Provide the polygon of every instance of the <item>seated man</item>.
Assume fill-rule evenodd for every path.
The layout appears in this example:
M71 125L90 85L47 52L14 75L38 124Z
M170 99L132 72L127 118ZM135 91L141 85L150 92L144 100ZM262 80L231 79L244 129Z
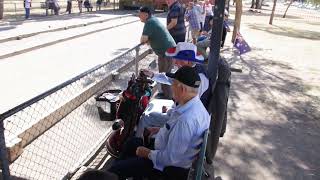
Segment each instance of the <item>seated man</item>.
M84 7L88 9L87 10L88 12L93 10L91 9L93 8L89 0L85 0L84 3Z
M129 177L140 178L146 177L150 179L161 176L165 179L171 179L182 180L187 179L189 169L192 165L194 159L198 152L197 151L205 130L209 128L210 118L208 113L198 97L197 92L200 85L200 78L193 67L184 66L179 68L175 74L167 73L167 76L173 79L173 82L171 86L173 93L173 97L179 105L173 109L168 121L164 127L158 129L155 139L154 146L148 148L143 146L142 140L139 138L133 138L126 143L124 150L119 159L113 164L109 170L119 176L119 179L124 179Z
M208 32L204 31L202 34L202 36L200 36L196 45L198 49L198 50L204 57L207 61L208 57L207 48L210 47L210 41L212 30L211 28ZM224 43L226 38L227 32L230 32L230 29L227 22L229 14L227 10L225 10L224 15L223 30L222 34L221 49L224 45ZM213 18L212 16L209 20L209 23L211 27L213 24Z
M203 31L201 36L199 38L197 43L196 44L198 51L203 55L206 60L208 59L208 55L206 51L207 49L210 45L210 37L212 32L212 28L207 32L208 31ZM214 25L213 24L213 17L210 17L209 22L210 26Z
M171 48L166 52L166 56L172 57L175 65L179 67L186 66L193 67L198 74L201 80L201 83L199 87L198 94L202 100L206 98L207 93L203 93L208 90L209 85L209 81L206 75L206 69L202 65L197 63L202 63L205 61L201 55L197 55L197 49L195 45L191 43L185 42L179 42L175 48ZM163 110L163 112L150 112L144 113L141 117L137 126L136 133L136 137L142 137L145 128L150 127L162 127L166 123L169 118L171 111L172 107L165 105L166 108L169 108L169 110ZM155 81L166 84L171 85L170 78L166 77L164 73L154 73L147 70L143 70L144 73Z
M97 0L96 3L96 11L100 10L99 11L101 10L101 5L103 1L104 0Z

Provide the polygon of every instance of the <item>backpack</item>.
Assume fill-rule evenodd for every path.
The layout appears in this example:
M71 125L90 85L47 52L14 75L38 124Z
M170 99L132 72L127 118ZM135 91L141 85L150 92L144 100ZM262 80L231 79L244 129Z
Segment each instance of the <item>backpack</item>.
M147 79L147 76L140 72L139 76L136 78L134 74L128 82L127 89L122 92L120 99L119 105L116 112L116 120L112 126L113 131L107 139L107 145L106 143L107 150L113 157L118 157L121 151L122 151L122 147L125 141L129 138L133 136L134 129L140 118L140 117L147 106L149 102L151 95L152 91L150 85L152 81Z

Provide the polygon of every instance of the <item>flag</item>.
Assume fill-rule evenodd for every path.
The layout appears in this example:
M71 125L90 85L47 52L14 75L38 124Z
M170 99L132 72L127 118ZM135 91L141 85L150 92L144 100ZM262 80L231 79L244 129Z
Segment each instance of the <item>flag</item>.
M251 49L247 42L244 39L240 33L238 32L236 36L235 42L234 43L234 47L238 49L240 53L240 55L241 55L250 51L251 51Z

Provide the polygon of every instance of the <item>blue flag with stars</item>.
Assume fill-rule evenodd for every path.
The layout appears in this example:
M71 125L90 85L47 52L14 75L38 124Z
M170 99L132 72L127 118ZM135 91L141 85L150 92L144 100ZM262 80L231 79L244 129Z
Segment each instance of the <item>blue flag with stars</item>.
M244 39L240 33L238 32L236 36L235 42L234 43L234 47L239 50L240 54L241 55L250 51L251 51L251 49L247 42Z

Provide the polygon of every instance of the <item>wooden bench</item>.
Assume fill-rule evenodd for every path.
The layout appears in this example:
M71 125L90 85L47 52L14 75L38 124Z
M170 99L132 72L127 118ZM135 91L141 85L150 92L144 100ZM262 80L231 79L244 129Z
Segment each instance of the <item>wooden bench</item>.
M91 11L92 12L93 7L89 1L89 0L85 1L84 2L84 6L87 10L88 12Z
M48 4L50 3L47 1L45 2L40 2L40 7L41 9L45 9L46 11L46 16L50 15L49 14L49 10L51 10L51 15L54 14L54 6Z

